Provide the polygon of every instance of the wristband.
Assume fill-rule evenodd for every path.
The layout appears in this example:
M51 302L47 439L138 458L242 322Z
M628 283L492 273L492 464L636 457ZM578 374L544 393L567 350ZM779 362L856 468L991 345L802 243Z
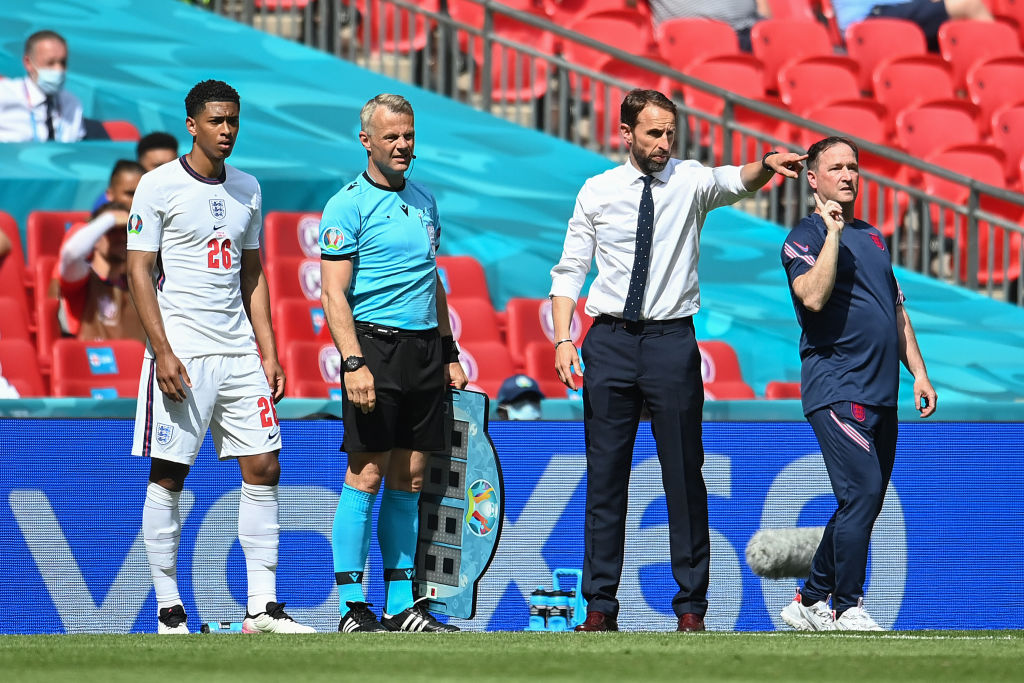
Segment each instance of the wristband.
M446 363L454 363L459 362L459 350L453 336L444 336L442 339L442 350Z
M558 346L563 343L572 343L573 340L570 338L566 338L557 341L554 343L554 347L557 351Z
M772 168L766 164L766 161L769 156L780 153L776 150L772 150L765 153L762 158L761 164L764 169L770 171L774 173L775 169Z

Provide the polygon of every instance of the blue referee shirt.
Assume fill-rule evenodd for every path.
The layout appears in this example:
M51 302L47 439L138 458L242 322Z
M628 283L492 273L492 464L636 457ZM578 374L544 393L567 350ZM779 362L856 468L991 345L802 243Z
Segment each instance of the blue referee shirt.
M805 414L835 402L850 401L873 406L896 406L899 381L899 355L896 309L905 299L893 274L890 256L881 233L868 223L857 219L845 226L841 237L834 289L823 310L816 313L805 308L793 292L792 281L812 268L824 244L827 229L821 216L813 213L802 220L789 234L782 248L781 259L787 273L797 319L802 329L800 352L802 361L801 394Z
M408 181L398 190L378 185L365 172L341 189L325 206L319 229L321 260L351 258L353 262L353 278L347 294L355 320L412 330L436 328L436 254L440 238L440 227L436 202L431 193L421 185Z

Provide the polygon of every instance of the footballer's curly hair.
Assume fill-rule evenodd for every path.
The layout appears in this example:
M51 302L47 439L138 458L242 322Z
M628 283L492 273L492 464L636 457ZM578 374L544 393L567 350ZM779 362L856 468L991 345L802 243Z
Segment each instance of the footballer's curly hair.
M237 91L225 82L216 80L207 80L196 84L186 96L185 101L186 115L191 118L195 118L204 108L208 102L231 102L240 105L240 99Z

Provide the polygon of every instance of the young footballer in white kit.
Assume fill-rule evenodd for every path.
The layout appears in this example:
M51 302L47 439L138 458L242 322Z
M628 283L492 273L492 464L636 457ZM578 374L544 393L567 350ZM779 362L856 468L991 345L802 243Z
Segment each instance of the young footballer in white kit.
M271 321L268 288L260 261L261 195L257 179L226 164L238 134L240 103L237 92L224 82L209 80L197 84L185 97L187 130L195 138L191 152L146 174L137 188L128 225L128 285L149 340L140 383L132 453L152 458L143 518L144 537L158 604L158 633L189 633L176 579L176 559L180 530L178 502L186 477L209 427L220 459L237 458L242 475L237 532L246 559L248 602L244 632L308 633L315 630L290 618L276 598L276 570L279 540L278 503L280 431L274 403L284 395L285 377L279 362Z

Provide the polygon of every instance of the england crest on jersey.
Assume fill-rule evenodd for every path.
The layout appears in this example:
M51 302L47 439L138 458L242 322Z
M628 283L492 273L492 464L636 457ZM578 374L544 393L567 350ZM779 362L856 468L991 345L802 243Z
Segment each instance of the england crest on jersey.
M220 220L226 217L226 204L224 199L210 199L209 202L211 213L215 219Z

